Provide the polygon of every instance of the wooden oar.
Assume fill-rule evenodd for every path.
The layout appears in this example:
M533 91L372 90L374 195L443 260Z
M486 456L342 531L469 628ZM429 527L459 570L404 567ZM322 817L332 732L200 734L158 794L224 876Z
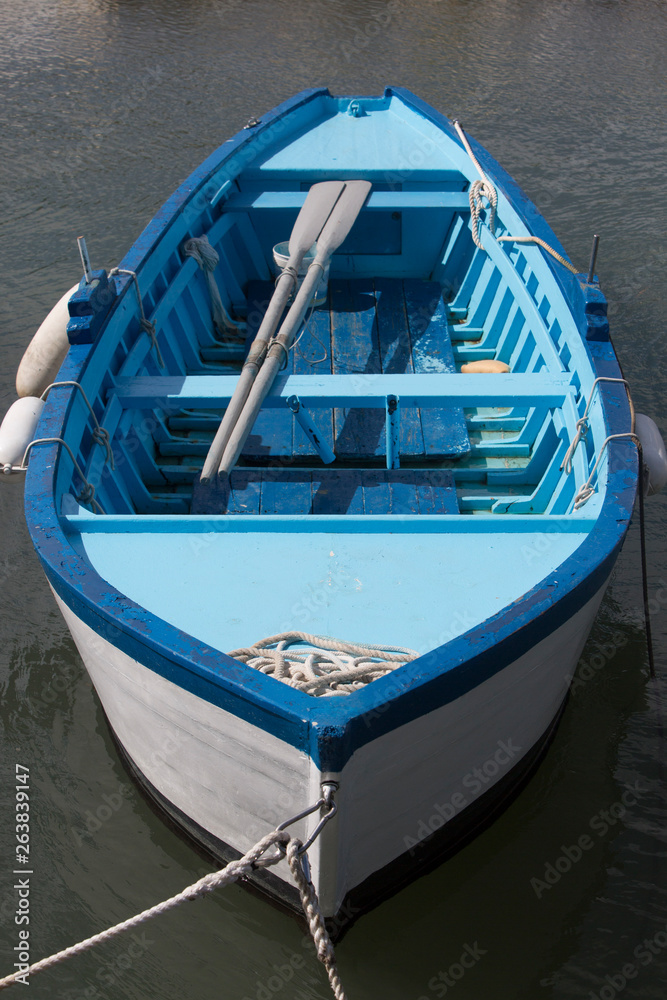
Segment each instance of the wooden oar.
M302 322L313 294L320 280L327 261L347 236L367 197L371 187L370 181L348 181L317 241L317 254L289 311L277 335L269 345L266 358L249 394L245 405L225 448L219 471L229 473L236 463L265 398L270 390L276 375L284 362L296 332Z
M256 376L264 360L268 343L276 329L294 284L294 276L298 272L304 256L317 239L345 186L344 181L327 181L312 185L295 223L289 241L289 261L278 280L268 308L250 349L233 395L210 447L201 474L201 479L205 481L216 475L219 464L227 443L245 403Z

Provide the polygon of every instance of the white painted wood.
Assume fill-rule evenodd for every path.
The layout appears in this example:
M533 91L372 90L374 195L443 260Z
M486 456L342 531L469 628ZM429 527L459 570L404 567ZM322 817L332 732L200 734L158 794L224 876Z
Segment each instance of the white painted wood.
M61 600L57 600L115 732L132 761L162 795L215 837L242 852L272 828L319 798L321 781L332 776L341 784L336 796L338 814L309 851L313 880L326 916L336 915L347 893L375 872L413 848L454 815L459 815L509 772L540 739L557 714L604 592L604 587L583 609L542 642L497 674L453 702L380 737L357 751L339 775L323 775L304 753L227 712L200 699L138 663L80 621ZM304 840L317 822L317 816L294 826L295 833ZM285 862L272 869L279 878L291 882Z
M56 596L59 606L93 682L113 730L135 766L165 798L211 834L244 853L271 829L317 800L319 793L313 795L309 756L247 722L189 693L128 656L86 625ZM304 840L312 826L308 820L294 825L295 833ZM291 882L288 868L283 862L272 870Z
M424 839L441 821L437 806L445 807L457 794L466 800L459 813L495 784L537 743L557 714L567 693L568 685L602 599L604 588L582 609L555 632L496 675L449 704L383 736L357 751L342 771L338 796L340 846L337 900L327 900L327 908L337 909L350 889ZM475 791L473 768L481 768L502 750L501 743L521 748Z

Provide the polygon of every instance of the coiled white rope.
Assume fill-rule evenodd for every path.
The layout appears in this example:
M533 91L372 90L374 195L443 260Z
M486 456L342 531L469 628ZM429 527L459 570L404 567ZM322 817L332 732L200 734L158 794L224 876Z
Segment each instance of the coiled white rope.
M299 690L314 696L332 696L349 694L398 667L417 658L419 654L414 650L400 647L347 642L326 636L315 635L299 631L290 631L259 640L251 646L231 651L228 655ZM303 648L288 648L301 643Z
M240 859L229 864L218 872L208 874L176 895L130 918L34 964L23 970L0 979L0 990L9 987L19 979L25 982L25 978L58 964L170 910L186 901L191 900L236 881L250 874L255 864L273 844L280 844L285 849L290 870L298 887L304 912L317 950L318 958L325 966L331 987L337 1000L346 1000L336 965L333 945L327 931L315 889L305 873L302 860L302 842L284 830L274 830L268 834ZM275 857L263 859L264 866L277 863L283 856L282 852Z

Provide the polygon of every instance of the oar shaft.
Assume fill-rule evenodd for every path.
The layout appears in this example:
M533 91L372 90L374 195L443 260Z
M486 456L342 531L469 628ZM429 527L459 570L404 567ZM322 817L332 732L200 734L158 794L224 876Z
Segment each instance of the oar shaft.
M286 356L296 332L304 317L310 300L320 280L326 263L348 234L363 205L371 187L370 181L355 180L346 183L340 198L318 237L318 252L276 338L269 346L266 358L226 445L219 471L228 474L237 461L263 402Z
M312 297L321 279L323 271L316 258L315 262L311 265L295 300L284 321L279 334L271 344L262 366L249 392L244 406L227 441L218 471L229 473L236 464L264 400L270 390L276 375L282 366L295 335L305 315Z
M201 474L201 479L207 481L216 475L221 460L235 424L243 408L257 373L261 366L266 353L266 346L277 326L293 286L293 277L284 271L279 277L276 288L242 369L236 388L209 449Z
M345 186L345 181L325 181L312 185L293 228L289 243L290 256L287 267L279 278L269 306L251 347L233 396L216 433L204 463L201 479L207 482L214 476L236 421L243 408L256 375L263 362L266 351L266 345L274 333L278 324L305 254L319 236Z

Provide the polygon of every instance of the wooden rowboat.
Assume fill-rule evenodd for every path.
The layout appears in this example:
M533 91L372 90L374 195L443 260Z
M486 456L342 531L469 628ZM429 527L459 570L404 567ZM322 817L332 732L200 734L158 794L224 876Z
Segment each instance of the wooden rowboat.
M220 858L238 857L276 824L314 808L293 823L308 851L322 910L339 927L462 844L491 821L533 770L552 733L631 517L639 473L628 399L609 337L604 297L594 276L575 273L552 231L504 171L460 129L407 91L391 87L380 97L335 98L321 88L300 94L222 144L167 201L114 272L91 271L69 300L68 352L38 422L26 477L26 514L34 545L129 766L160 806L210 853ZM256 872L257 885L292 908L299 906L285 862ZM289 267L274 285L273 247L288 239ZM221 435L221 421L235 397L239 415ZM332 655L299 653L332 646L323 636L342 640ZM283 653L274 637L299 633Z

